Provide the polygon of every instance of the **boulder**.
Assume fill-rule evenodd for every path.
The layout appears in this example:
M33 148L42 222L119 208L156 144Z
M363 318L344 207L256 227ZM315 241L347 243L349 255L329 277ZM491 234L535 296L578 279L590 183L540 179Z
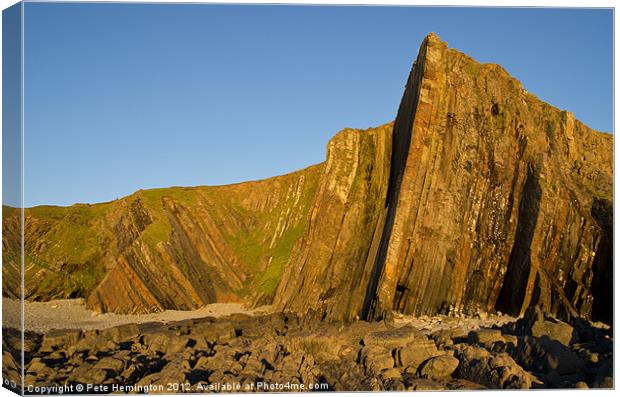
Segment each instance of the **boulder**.
M444 355L442 356L434 357L424 362L421 366L419 372L421 377L433 379L441 379L450 377L459 365L459 360L451 355Z
M428 391L445 390L446 386L436 381L431 379L427 379L410 377L406 377L405 382L406 390L411 391Z
M545 336L539 338L528 336L519 338L519 343L515 348L511 349L511 354L519 364L530 370L543 374L552 372L556 372L560 375L572 374L577 372L584 366L584 362L578 355L563 344L556 340L552 340Z
M406 367L418 368L420 364L430 358L444 354L437 349L435 342L424 337L423 339L419 339L404 346L396 351L397 366Z
M368 334L362 339L365 346L381 346L388 349L392 349L408 345L420 340L427 340L426 336L421 332L412 326L403 326L403 327L380 331L372 332Z
M320 332L300 331L288 334L285 345L287 350L293 352L300 351L311 354L320 359L326 361L338 359L342 350L346 347L347 341L342 339L338 334L327 331Z
M99 385L103 384L106 380L110 378L112 374L107 370L100 368L95 368L90 364L85 364L73 370L67 379L68 383L90 384L95 385Z
M495 356L485 349L479 346L455 345L456 350L455 353L459 360L459 364L453 376L483 385L489 388L499 388L503 389L512 388L530 388L532 384L532 376L520 366L506 353L501 353Z
M536 321L531 327L530 330L531 335L535 337L540 337L547 336L550 340L555 340L566 346L570 346L576 339L576 333L573 328L573 327L566 323L558 320L553 321L549 320L544 320L540 321Z
M452 330L440 330L432 333L430 336L435 342L435 343L438 347L449 346L453 344L453 334Z
M27 367L26 373L32 373L37 374L41 373L47 369L48 365L44 363L41 359L37 357L31 360ZM17 368L17 365L10 354L6 353L3 356L3 365L13 368Z
M529 335L540 338L545 336L552 340L555 340L568 347L579 339L579 333L569 324L546 315L540 307L533 306L528 308L524 314L523 318L518 321L516 325L518 330L525 335ZM574 320L573 322L579 326L583 334L585 327L582 321Z
M391 351L381 346L365 346L360 353L360 360L367 372L371 374L377 374L386 369L393 368L395 364Z
M100 331L100 333L105 339L110 340L116 343L127 341L137 338L140 334L139 328L137 324L125 324Z
M468 343L473 344L491 345L496 342L503 342L505 341L500 330L496 329L480 329L469 332L468 337Z
M125 362L117 358L111 357L103 357L94 365L93 369L96 370L102 369L108 371L112 377L116 376L122 372L125 367Z
M180 336L169 333L158 333L154 334L148 334L144 335L143 340L145 345L149 350L166 354L171 354L183 352L190 343L190 338L186 336Z
M45 352L52 352L58 349L62 349L67 348L74 345L79 341L82 336L82 331L78 330L51 330L44 336L40 350L40 351Z

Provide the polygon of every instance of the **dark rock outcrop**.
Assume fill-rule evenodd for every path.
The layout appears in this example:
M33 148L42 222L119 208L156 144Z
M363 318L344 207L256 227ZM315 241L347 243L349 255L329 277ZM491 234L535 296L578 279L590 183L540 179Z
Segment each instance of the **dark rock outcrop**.
M347 391L541 388L613 387L611 330L607 327L600 328L582 324L590 330L580 342L566 346L545 336L511 335L507 330L520 328L514 323L506 324L506 332L497 331L491 339L483 337L466 343L456 336L448 343L439 344L429 337L434 325L441 325L447 331L458 331L459 324L445 317L432 318L422 329L409 324L355 321L345 327L337 323L325 323L310 328L305 318L290 314L277 313L257 316L235 315L219 318L202 318L169 323L130 324L96 331L54 330L44 335L25 333L25 384L30 387L61 384L75 387L79 384L102 387L101 392L128 391L138 392L151 391L178 392L164 388L180 383L186 392L206 392L211 387L241 386L240 391L278 391L261 388L282 385L319 390ZM17 374L21 353L9 348L14 338L21 338L20 332L6 328L4 335L3 375L13 379ZM482 334L489 332L473 329Z

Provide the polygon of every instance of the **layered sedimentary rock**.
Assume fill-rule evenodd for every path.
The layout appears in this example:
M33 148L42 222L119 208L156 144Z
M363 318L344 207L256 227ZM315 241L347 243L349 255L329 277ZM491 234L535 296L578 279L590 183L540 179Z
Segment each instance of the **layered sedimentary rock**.
M122 313L144 313L168 309L193 309L208 303L238 301L252 299L271 299L294 244L306 228L308 216L322 167L318 165L290 174L259 181L225 186L144 190L110 203L64 207L37 207L25 210L25 297L30 300L83 297L91 307L100 311L112 311ZM2 292L6 296L15 297L19 295L19 280L5 276L19 275L19 233L3 233L5 285ZM18 226L19 212L6 207L3 222L4 227L13 230Z
M310 309L322 310L329 318L336 319L347 313L359 313L371 275L378 246L372 242L382 232L385 215L384 206L389 177L392 142L392 124L364 131L344 130L334 137L328 145L325 170L321 177L307 232L297 243L276 294L275 306L282 310L304 311Z
M392 310L420 315L440 313L453 314L497 310L519 316L529 305L539 305L551 314L606 317L610 312L609 283L601 289L593 289L593 282L602 285L611 273L612 136L591 130L575 119L571 113L559 110L539 100L497 64L481 64L448 46L431 33L424 41L409 78L394 127L389 182L383 220L381 208L373 208L373 223L362 229L353 227L339 233L374 237L364 245L369 254L347 260L349 277L336 286L330 276L341 267L331 259L350 255L355 247L335 244L333 234L322 234L297 246L300 252L318 247L334 247L309 264L305 261L292 261L281 283L276 303L280 309L298 311L327 304L327 316L334 319L377 318ZM290 299L301 281L301 293L308 289L310 300ZM362 307L349 305L345 308L331 303L351 300L364 302ZM347 291L338 296L333 293L341 288ZM382 229L374 230L380 222Z
M499 311L517 316L533 305L559 317L589 317L611 322L613 285L612 136L589 129L568 112L554 108L534 96L497 64L482 64L451 48L432 34L425 39L412 68L395 122L364 130L344 129L328 142L326 162L285 176L227 186L144 190L110 203L66 207L38 207L25 210L25 297L31 301L83 296L95 310L140 313L169 309L189 309L213 302L242 301L255 304L272 304L275 310L303 313L313 309L329 320L377 319L392 311L410 314L472 314L478 311ZM3 208L3 296L19 297L20 219L17 209Z
M525 91L519 82L496 64L481 65L465 55L449 48L433 34L424 41L407 91L394 134L404 141L410 140L407 154L393 163L395 192L388 202L388 214L381 252L376 265L381 270L373 302L368 309L369 317L391 309L407 313L428 314L444 311L498 310L517 315L534 303L551 313L589 316L597 302L592 285L596 253L605 250L606 231L597 219L601 210L611 205L612 187L612 137L592 130L575 119L571 113L558 110ZM413 116L405 106L410 96L415 103Z

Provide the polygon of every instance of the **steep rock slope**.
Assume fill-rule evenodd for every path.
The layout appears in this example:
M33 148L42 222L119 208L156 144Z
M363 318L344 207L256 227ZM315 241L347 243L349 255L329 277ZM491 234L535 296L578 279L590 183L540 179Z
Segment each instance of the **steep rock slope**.
M416 101L413 117L403 108L397 118L411 119L411 124L397 122L395 136L410 135L407 156L392 164L398 176L393 182L398 194L388 202L389 211L382 249L377 266L382 269L373 303L368 308L368 316L378 316L381 311L393 309L407 313L426 314L496 309L515 315L522 314L529 305L536 304L552 314L590 316L598 293L591 288L595 258L607 236L597 219L602 209L612 205L612 137L589 129L567 112L558 110L525 91L519 82L497 65L481 65L466 55L450 49L433 34L423 43L410 90L415 91Z
M2 208L2 251L3 255L2 268L2 287L3 295L15 299L21 299L21 271L19 265L21 261L20 255L21 245L21 222L20 209L4 206Z
M242 301L257 304L273 303L275 310L303 313L313 308L327 320L379 319L393 310L409 314L472 314L480 310L520 315L530 305L539 305L548 313L565 317L576 315L611 322L613 285L612 136L589 129L569 114L540 101L498 65L480 63L448 46L432 33L424 41L410 74L395 122L366 130L345 129L328 142L326 162L288 175L228 186L144 190L110 203L62 208L45 206L25 210L25 298L35 300L84 296L90 306L101 311L141 313L170 309L190 309L212 302ZM3 210L3 296L19 296L19 212L6 206Z
M391 310L419 315L440 313L453 314L497 310L519 316L530 305L539 305L551 314L604 317L610 314L609 283L597 291L592 284L603 286L611 272L612 136L591 130L575 119L571 113L558 110L525 91L519 82L498 65L481 64L453 49L431 34L424 41L409 78L394 127L389 182L385 204L385 221L381 217L382 210L365 203L374 222L364 225L343 225L338 235L363 235L368 254L345 259L347 272L341 273L342 266L330 258L350 256L359 246L334 245L334 233L320 233L311 238L312 226L295 252L315 251L322 247L329 252L318 257L291 261L275 300L278 308L300 312L325 306L325 316L332 319L379 318ZM359 291L366 291L362 306L344 304L352 298L359 300ZM297 287L299 282L302 298L286 291ZM374 231L379 222L383 230Z
M344 313L356 313L360 311L374 262L372 258L378 247L372 245L374 235L381 232L385 215L384 206L389 176L392 123L366 130L344 130L335 136L328 145L325 170L320 180L317 196L314 201L308 230L299 241L294 250L276 294L274 305L279 310L302 312L309 309L321 310L332 319L344 318Z
M247 300L261 296L270 301L295 242L307 226L307 218L323 166L318 165L290 174L259 181L226 186L143 190L132 195L109 203L63 207L42 206L25 210L25 264L26 298L32 300L47 300L56 298L85 297L90 306L101 311L112 311L124 313L143 313L169 309L190 309L214 302ZM19 252L19 233L3 233L3 275L18 274ZM19 219L17 210L6 208L2 223L5 229L18 230ZM4 296L18 295L19 281L5 276Z

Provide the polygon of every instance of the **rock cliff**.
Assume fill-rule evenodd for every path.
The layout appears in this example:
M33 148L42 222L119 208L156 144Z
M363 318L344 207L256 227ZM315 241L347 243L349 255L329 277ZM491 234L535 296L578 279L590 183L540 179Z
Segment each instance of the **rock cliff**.
M344 129L328 142L326 162L294 173L254 182L225 186L144 190L110 203L66 207L36 207L25 210L25 262L26 298L36 300L84 296L90 306L101 311L142 313L168 309L191 309L210 302L240 301L272 305L276 310L303 313L312 309L328 320L379 319L394 311L410 314L470 314L492 310L519 316L532 305L558 317L584 317L612 321L613 136L589 129L568 112L554 108L534 96L497 64L482 64L451 48L432 33L424 40L409 77L395 122L364 130ZM3 295L19 296L19 211L3 208Z
M302 312L308 308L325 308L325 316L332 319L379 318L391 310L408 314L471 314L496 310L518 316L530 305L540 306L555 316L584 316L610 320L612 189L612 136L589 129L569 114L540 101L497 64L481 64L448 46L432 33L424 40L408 80L394 126L388 188L378 190L374 197L384 206L374 206L367 200L349 206L366 210L367 225L342 225L336 233L311 233L322 226L311 226L295 251L290 266L281 283L275 302L280 309ZM371 174L367 180L382 184L385 173ZM356 236L355 244L333 244L350 235ZM317 205L327 207L337 199L325 196ZM341 219L337 209L329 220ZM298 290L309 299L293 296ZM332 258L343 258L344 266ZM312 251L314 258L302 253Z
M377 245L372 242L383 229L385 214L384 206L389 177L392 143L391 134L393 125L389 124L378 128L361 131L344 130L333 138L328 146L325 170L320 180L317 195L315 199L308 229L296 245L277 291L274 304L279 310L304 311L310 309L322 310L331 319L341 319L345 313L356 314L361 310L364 295L371 276Z
M122 313L145 313L169 309L193 309L208 303L257 299L270 300L295 242L306 228L308 215L322 166L318 165L290 174L259 181L225 186L144 190L110 203L64 207L36 207L25 210L25 297L34 300L81 297L86 299L89 306L100 311L112 311ZM19 258L19 233L3 233L4 279L3 295L13 297L19 296L18 268ZM19 230L19 212L5 207L3 222L5 229Z
M388 217L376 266L377 284L369 293L373 297L364 311L367 316L377 316L388 309L417 314L468 312L496 309L514 315L521 315L527 307L535 304L554 314L590 316L594 306L606 304L592 288L596 256L608 249L609 231L596 219L612 204L612 136L591 130L575 119L571 113L559 110L541 101L523 89L520 83L498 65L477 63L469 57L450 48L431 33L422 45L416 67L412 72L396 122L394 137L408 143L406 153L392 163L392 196L387 199Z

